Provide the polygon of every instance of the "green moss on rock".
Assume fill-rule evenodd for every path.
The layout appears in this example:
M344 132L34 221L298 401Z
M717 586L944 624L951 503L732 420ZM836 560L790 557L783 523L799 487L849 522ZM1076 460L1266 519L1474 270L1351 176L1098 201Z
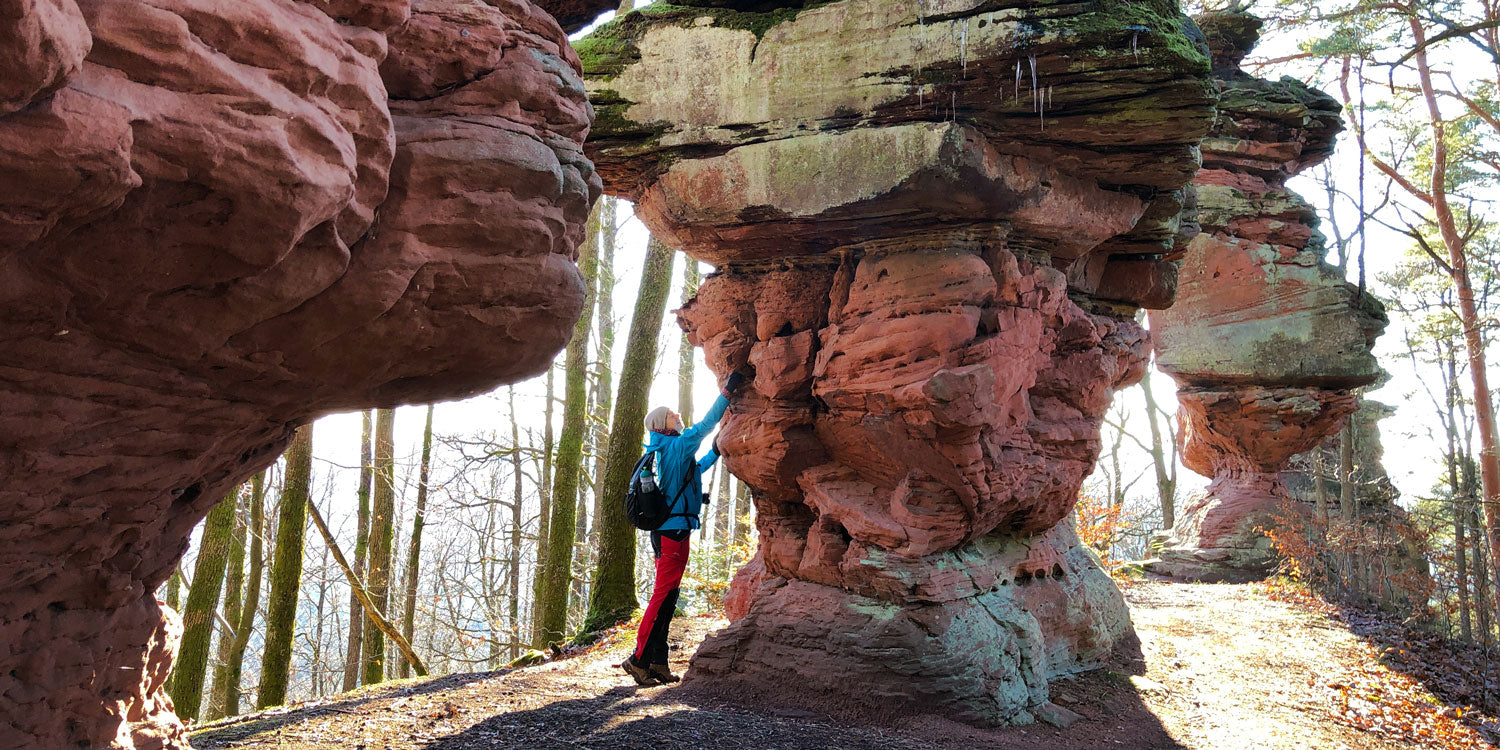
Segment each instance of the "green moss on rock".
M665 26L691 27L697 24L701 18L710 18L715 28L749 30L758 41L773 27L795 19L802 11L829 3L815 2L798 7L779 7L757 12L723 7L695 7L656 2L633 11L597 28L593 33L573 43L586 77L608 79L617 75L630 64L641 59L637 43L650 29Z

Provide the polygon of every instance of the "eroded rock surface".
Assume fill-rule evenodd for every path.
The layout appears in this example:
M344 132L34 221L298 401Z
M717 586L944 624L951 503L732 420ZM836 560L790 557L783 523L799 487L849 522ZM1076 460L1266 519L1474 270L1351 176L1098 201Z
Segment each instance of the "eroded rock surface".
M276 0L35 0L0 10L0 331L0 747L186 747L162 685L170 666L175 627L153 594L186 548L190 531L227 489L278 456L296 425L328 411L463 396L539 372L566 340L582 301L582 282L571 261L599 183L581 147L591 119L575 57L553 17L526 0L417 0L288 2Z
M1373 383L1380 373L1370 349L1387 321L1380 304L1343 280L1342 272L1324 262L1326 247L1311 206L1285 186L1288 178L1327 157L1341 125L1339 104L1330 97L1288 77L1274 82L1251 77L1237 67L1258 37L1261 21L1238 10L1198 18L1213 51L1219 114L1212 133L1202 142L1203 166L1194 181L1199 235L1182 239L1183 264L1174 306L1150 314L1158 365L1179 383L1179 436L1184 464L1214 481L1180 513L1155 570L1191 578L1242 578L1265 574L1276 560L1260 531L1289 497L1281 476L1289 460L1338 430L1358 406L1353 388Z
M1098 429L1112 392L1140 377L1148 343L1135 311L1170 302L1177 268L1168 261L1200 140L1211 122L1208 61L1193 25L1170 2L1114 2L1098 5L848 0L807 8L683 7L659 3L627 15L577 43L598 120L588 148L610 191L630 197L653 234L718 268L678 317L716 373L747 372L752 383L732 406L718 443L730 469L753 488L761 545L736 578L727 601L735 621L698 650L688 677L725 688L773 689L780 700L934 712L981 724L1030 721L1046 704L1049 679L1093 666L1132 634L1121 596L1065 521L1099 450Z

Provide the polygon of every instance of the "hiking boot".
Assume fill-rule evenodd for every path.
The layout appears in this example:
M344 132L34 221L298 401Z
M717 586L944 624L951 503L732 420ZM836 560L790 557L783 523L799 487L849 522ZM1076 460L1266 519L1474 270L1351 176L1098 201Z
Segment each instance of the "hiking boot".
M620 664L621 668L634 679L637 685L642 686L648 686L658 683L651 671L644 667L635 664L633 658L628 658Z
M673 674L667 664L653 664L649 666L649 671L652 676L664 684L669 684L679 682L681 678Z

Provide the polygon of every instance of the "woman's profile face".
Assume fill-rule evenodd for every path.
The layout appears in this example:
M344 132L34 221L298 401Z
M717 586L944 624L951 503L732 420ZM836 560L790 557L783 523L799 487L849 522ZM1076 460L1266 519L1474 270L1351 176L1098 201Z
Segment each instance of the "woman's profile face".
M667 427L672 430L677 431L681 431L683 428L683 424L679 415L674 411L669 414L667 421Z

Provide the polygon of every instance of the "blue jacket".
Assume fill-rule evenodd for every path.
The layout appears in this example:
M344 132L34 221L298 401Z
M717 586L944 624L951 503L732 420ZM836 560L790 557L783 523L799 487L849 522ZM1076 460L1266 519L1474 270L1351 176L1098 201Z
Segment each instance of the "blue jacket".
M703 419L675 437L652 431L646 446L647 452L656 452L655 469L658 485L666 493L671 513L690 513L691 517L677 516L669 517L660 530L700 529L699 516L702 511L702 492L701 475L709 469L719 456L712 448L703 458L697 460L696 455L701 443L716 426L728 406L727 397L720 395Z

